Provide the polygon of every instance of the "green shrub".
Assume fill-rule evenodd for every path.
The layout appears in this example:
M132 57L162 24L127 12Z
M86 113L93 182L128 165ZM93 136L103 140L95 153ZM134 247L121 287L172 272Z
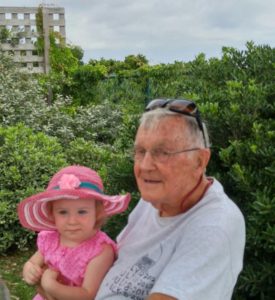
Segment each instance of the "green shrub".
M50 178L57 170L66 165L66 161L61 147L56 139L48 137L42 133L34 134L32 130L22 125L12 127L0 127L0 170L1 168L0 180L0 253L4 253L13 246L22 249L26 247L29 241L33 238L33 234L21 228L18 221L17 210L17 204L26 197L43 190L47 185Z
M118 132L121 119L121 115L120 108L111 103L103 102L97 105L88 105L84 107L74 107L72 104L72 98L59 95L55 95L55 100L51 105L47 105L46 97L44 89L39 83L33 75L25 74L19 72L14 63L7 57L0 52L0 125L13 126L20 122L31 128L36 132L43 132L47 135L57 137L62 145L65 146L77 137L82 137L88 140L94 140L100 143L112 144Z
M60 86L59 91L66 90L74 99L57 96L52 106L47 106L41 89L33 78L18 73L7 59L0 56L0 118L1 124L8 126L21 122L32 128L34 137L40 131L55 137L53 145L59 145L57 153L63 153L62 159L70 164L77 163L96 169L102 177L106 193L112 194L128 192L132 192L133 200L128 211L121 215L111 218L104 228L114 238L124 225L128 214L136 203L138 196L132 169L133 165L130 154L137 126L138 117L148 99L158 97L187 97L197 101L202 115L208 122L212 144L212 158L207 173L216 177L220 180L229 196L238 204L246 219L247 233L244 267L237 284L233 299L238 300L270 300L274 298L275 248L275 217L274 180L275 94L274 76L275 66L275 49L267 45L257 46L250 41L242 51L228 47L222 48L222 57L206 59L204 54L199 54L196 59L187 63L177 62L173 64L152 66L132 64L132 57L126 61L130 62L125 69L125 63L110 61L91 62L91 66L80 69L74 74L77 82L72 82L74 77L66 78L67 87ZM15 141L10 138L4 139L0 134L0 145L5 151L0 153L1 179L5 185L1 190L0 218L1 234L0 244L5 249L22 238L29 239L26 233L20 235L19 225L14 221L16 204L20 199L42 187L57 167L56 160L59 155L52 156L52 149L37 148L51 159L48 166L41 156L42 166L34 177L38 164L34 163L36 155L24 155L24 147L28 153L33 153L30 148L31 142L17 150ZM81 85L89 89L74 91L69 89ZM109 75L108 79L101 80L106 74L105 69ZM8 166L4 165L7 158L11 159ZM86 106L76 106L81 102ZM28 179L29 185L23 189Z
M272 284L274 278L275 228L275 187L274 183L275 165L274 161L275 151L275 122L271 120L268 122L260 124L255 122L252 126L252 132L250 138L242 141L238 140L232 141L230 146L221 150L220 155L222 161L227 168L227 173L223 175L223 179L227 184L227 188L233 198L242 209L246 218L247 234L247 241L245 255L245 266L237 286L238 295L249 296L249 299L257 299L272 300L275 292L274 284Z

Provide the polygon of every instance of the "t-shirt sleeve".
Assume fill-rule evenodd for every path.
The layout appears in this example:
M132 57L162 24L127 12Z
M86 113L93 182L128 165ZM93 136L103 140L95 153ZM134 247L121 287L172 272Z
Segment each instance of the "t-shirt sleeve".
M188 232L188 236L184 237L184 243L180 242L175 247L173 255L170 261L163 270L159 277L156 281L151 293L157 292L169 295L178 299L199 300L204 299L219 300L223 299L226 289L227 284L232 285L231 266L231 256L229 244L225 233L219 229L214 227L209 226L202 228L197 228L197 230L192 232Z

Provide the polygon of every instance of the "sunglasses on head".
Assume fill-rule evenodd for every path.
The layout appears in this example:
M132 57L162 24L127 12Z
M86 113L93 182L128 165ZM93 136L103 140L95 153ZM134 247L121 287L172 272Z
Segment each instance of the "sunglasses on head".
M202 122L199 111L195 103L192 101L184 99L155 99L151 101L150 101L147 106L146 105L145 111L149 111L154 110L158 108L164 108L174 112L189 116L195 118L200 129L203 135L205 145L207 148L207 145L204 131Z

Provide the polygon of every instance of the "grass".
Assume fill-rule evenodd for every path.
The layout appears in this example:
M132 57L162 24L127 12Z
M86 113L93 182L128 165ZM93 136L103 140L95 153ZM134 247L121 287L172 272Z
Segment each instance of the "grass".
M5 256L0 256L0 276L7 286L10 292L10 296L11 300L30 300L34 297L35 293L35 289L27 285L22 279L22 271L23 265L30 256L31 256L32 252L28 251L26 252L18 252L9 254Z

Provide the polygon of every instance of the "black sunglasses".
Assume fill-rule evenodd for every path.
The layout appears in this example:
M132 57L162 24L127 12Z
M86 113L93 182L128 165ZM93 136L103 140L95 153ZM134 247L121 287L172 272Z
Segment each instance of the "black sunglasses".
M150 111L159 108L164 108L170 110L170 111L182 114L193 117L195 118L200 129L203 135L205 146L206 147L208 146L207 145L204 131L202 122L199 111L195 103L192 101L184 99L155 99L151 101L150 101L147 106L146 105L145 111Z

